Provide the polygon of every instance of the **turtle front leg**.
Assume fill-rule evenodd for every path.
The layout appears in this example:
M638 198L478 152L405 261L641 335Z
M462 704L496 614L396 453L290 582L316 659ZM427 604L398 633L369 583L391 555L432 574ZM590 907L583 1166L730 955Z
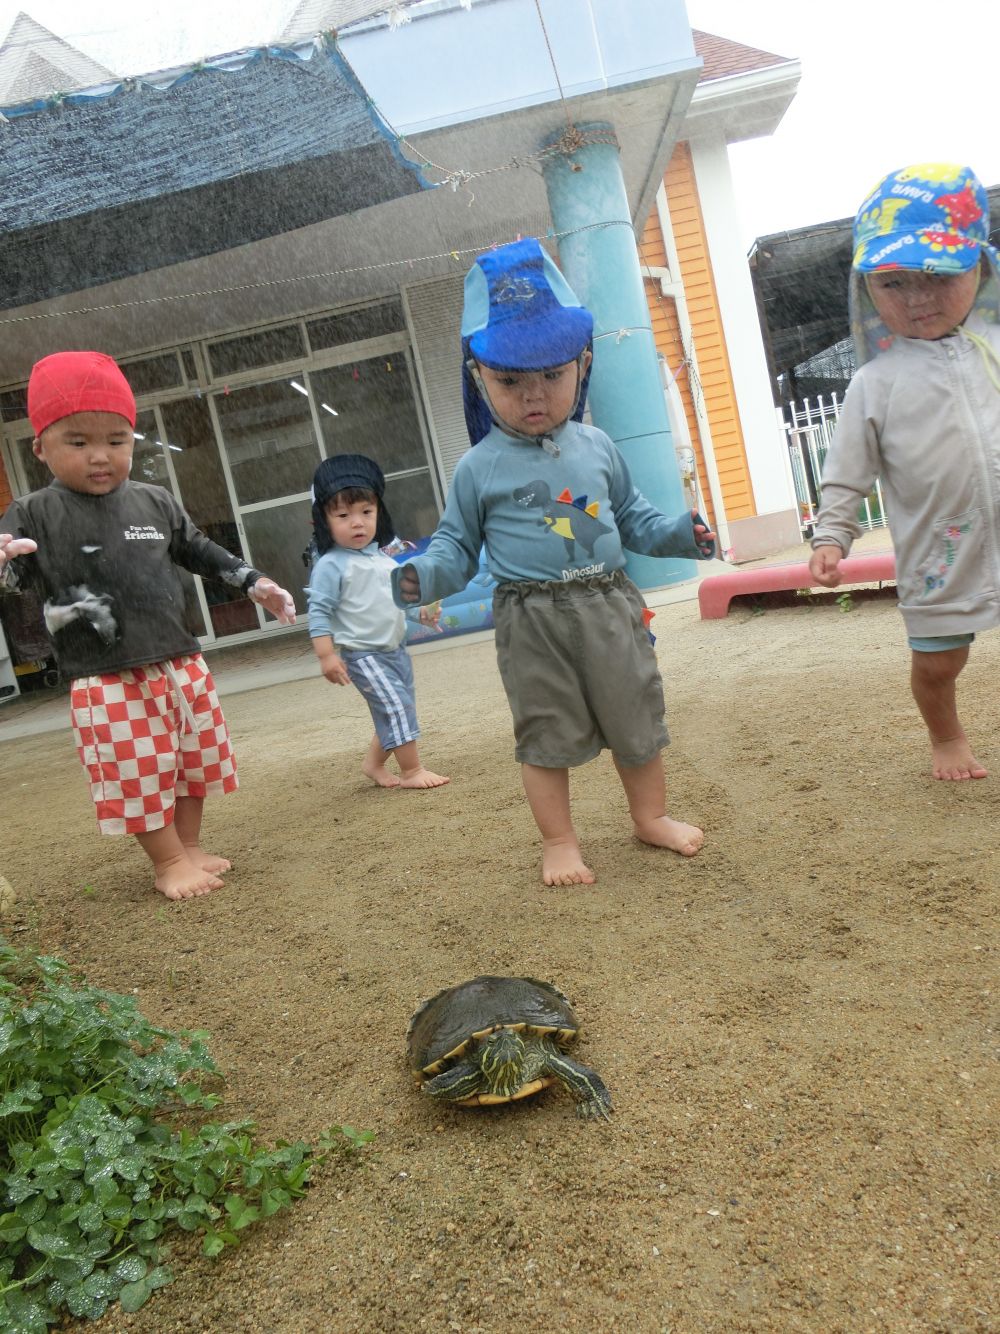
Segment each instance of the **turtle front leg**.
M577 1115L584 1118L597 1117L609 1120L612 1107L611 1096L606 1086L596 1071L570 1058L549 1040L545 1042L543 1071L557 1078L576 1100Z
M482 1091L484 1084L483 1076L477 1063L465 1062L456 1064L422 1084L422 1090L434 1098L446 1101L460 1101Z

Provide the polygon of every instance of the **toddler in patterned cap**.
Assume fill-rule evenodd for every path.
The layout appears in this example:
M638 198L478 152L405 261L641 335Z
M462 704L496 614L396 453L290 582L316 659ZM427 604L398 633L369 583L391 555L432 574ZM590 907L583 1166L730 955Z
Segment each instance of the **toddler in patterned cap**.
M821 504L812 542L811 573L819 584L833 588L840 582L839 565L860 532L859 507L879 476L895 552L899 604L911 648L911 689L930 737L933 777L943 780L983 779L988 771L974 754L957 712L956 686L976 632L1000 625L1000 274L997 251L989 242L988 197L970 168L950 163L924 163L894 171L879 183L857 210L849 299L858 369L847 390L833 441L823 467Z

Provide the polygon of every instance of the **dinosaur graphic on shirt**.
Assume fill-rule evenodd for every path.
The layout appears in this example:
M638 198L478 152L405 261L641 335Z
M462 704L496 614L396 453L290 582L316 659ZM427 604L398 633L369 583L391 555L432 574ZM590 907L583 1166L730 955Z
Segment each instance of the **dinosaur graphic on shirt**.
M514 490L512 497L516 503L527 509L542 509L538 522L563 539L569 561L574 560L577 543L593 558L596 541L602 536L615 530L597 519L599 504L595 501L588 505L586 496L574 498L568 489L564 489L558 497L553 498L549 486L543 480L536 480Z

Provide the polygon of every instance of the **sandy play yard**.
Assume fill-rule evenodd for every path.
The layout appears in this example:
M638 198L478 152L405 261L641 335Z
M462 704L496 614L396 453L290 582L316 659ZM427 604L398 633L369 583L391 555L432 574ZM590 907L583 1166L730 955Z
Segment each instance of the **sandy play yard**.
M425 760L453 783L430 793L375 790L357 770L370 728L361 696L313 677L224 699L241 766L242 791L209 807L205 843L235 862L223 892L175 905L150 892L142 853L126 841L100 840L68 731L2 743L0 866L20 895L3 928L13 941L63 956L98 986L135 993L154 1023L210 1031L212 1052L228 1078L221 1118L253 1117L262 1139L315 1138L327 1124L346 1122L378 1133L361 1164L326 1169L305 1201L248 1234L241 1249L209 1262L186 1237L172 1249L176 1280L133 1317L114 1312L95 1331L315 1334L609 1330L712 1334L734 1331L987 1331L997 1329L997 905L1000 865L1000 635L982 637L961 686L969 731L994 777L952 786L928 778L926 742L907 689L907 651L892 599L859 601L852 611L800 602L702 623L692 600L661 608L654 622L674 742L665 755L674 814L706 827L706 848L691 861L635 843L607 756L574 775L575 804L585 853L600 876L596 887L544 890L491 642L415 656ZM572 998L584 1025L578 1055L602 1073L616 1104L611 1124L579 1122L561 1089L521 1104L479 1113L436 1106L413 1089L404 1058L405 1025L417 1002L444 986L485 971L550 978Z

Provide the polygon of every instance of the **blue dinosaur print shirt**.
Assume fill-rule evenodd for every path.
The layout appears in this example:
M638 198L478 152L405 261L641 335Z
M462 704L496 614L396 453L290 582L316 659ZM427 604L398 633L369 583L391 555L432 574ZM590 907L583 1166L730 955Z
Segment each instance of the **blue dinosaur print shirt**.
M554 436L559 455L547 452L540 445L508 436L496 426L459 460L442 517L426 552L409 562L419 573L422 602L432 601L463 588L478 568L480 550L485 543L489 571L499 583L525 581L565 581L613 572L625 566L625 549L655 557L704 558L695 543L690 511L671 519L653 507L634 485L626 462L611 439L597 428L570 421ZM396 601L400 569L392 575Z

